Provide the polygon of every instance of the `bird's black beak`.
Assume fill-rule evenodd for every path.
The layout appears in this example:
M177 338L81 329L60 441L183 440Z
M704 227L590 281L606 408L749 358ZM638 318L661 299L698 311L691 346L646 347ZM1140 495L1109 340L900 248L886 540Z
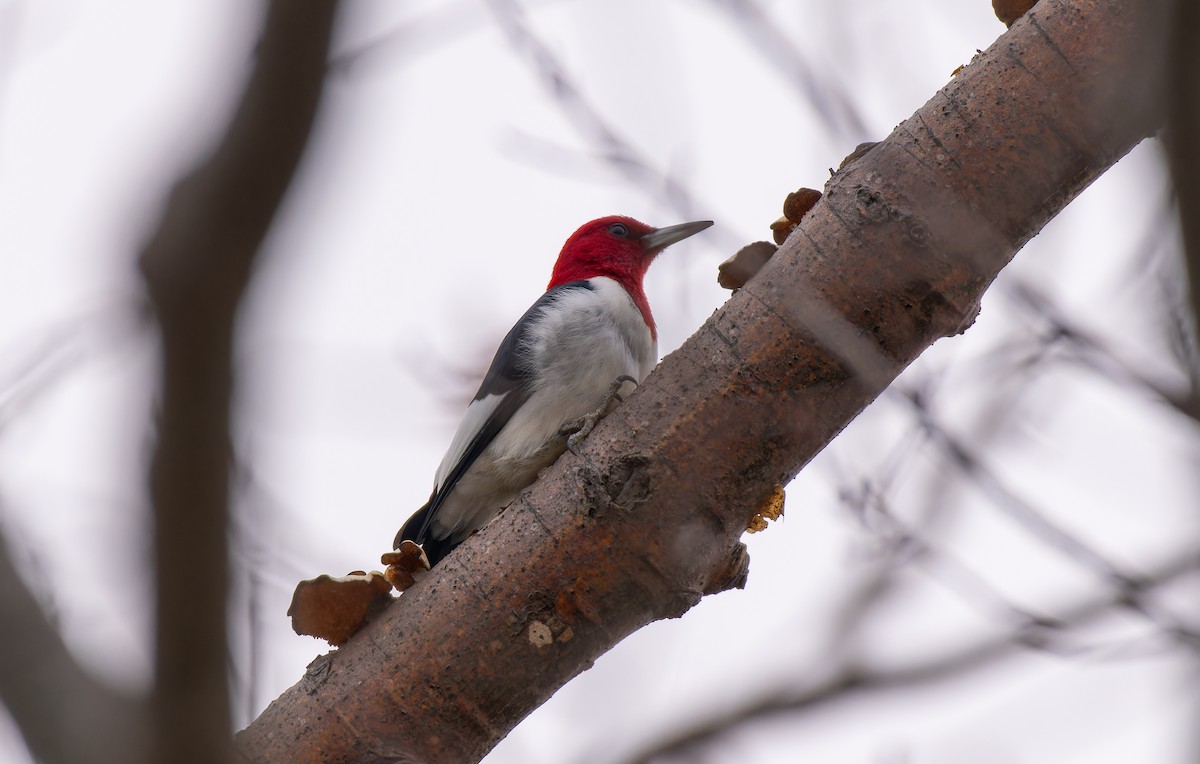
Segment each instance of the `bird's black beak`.
M707 220L684 223L652 230L640 237L639 242L647 255L656 254L669 246L693 235L713 225L713 221Z

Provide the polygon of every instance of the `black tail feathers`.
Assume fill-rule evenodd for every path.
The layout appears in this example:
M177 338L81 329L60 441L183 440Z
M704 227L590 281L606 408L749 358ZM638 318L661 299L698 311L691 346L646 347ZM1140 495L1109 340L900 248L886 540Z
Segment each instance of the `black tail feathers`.
M396 535L393 544L393 548L398 548L404 540L410 540L420 545L428 558L431 568L447 556L460 542L453 541L449 538L437 539L431 537L429 527L429 515L433 500L431 496L431 500L415 512L405 523Z

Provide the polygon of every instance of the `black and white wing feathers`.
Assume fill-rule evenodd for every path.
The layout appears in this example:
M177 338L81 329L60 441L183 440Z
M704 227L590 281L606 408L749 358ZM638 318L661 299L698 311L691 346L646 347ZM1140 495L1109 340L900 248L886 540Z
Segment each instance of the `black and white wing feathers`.
M430 499L401 527L393 544L397 549L403 540L412 540L422 545L432 565L444 557L459 542L450 537L434 538L430 533L430 527L440 508L465 474L530 397L530 385L534 371L527 360L530 331L547 309L571 290L594 288L586 281L576 281L560 285L549 290L530 307L504 338L455 436ZM457 458L446 463L457 450Z

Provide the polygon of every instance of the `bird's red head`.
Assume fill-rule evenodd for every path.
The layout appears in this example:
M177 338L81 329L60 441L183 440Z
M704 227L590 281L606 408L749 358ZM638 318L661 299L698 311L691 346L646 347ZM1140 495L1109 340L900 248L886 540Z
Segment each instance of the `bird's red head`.
M573 281L602 276L609 277L621 284L636 302L652 334L656 334L655 327L644 292L643 278L651 262L666 247L712 225L712 221L701 221L656 229L632 218L624 216L608 216L585 223L568 238L556 261L548 288Z
M643 250L639 240L654 228L631 218L622 216L608 216L588 222L575 231L565 243L554 266L549 288L572 281L600 276L608 276L621 283L628 289L641 289L642 279L655 253L649 254Z

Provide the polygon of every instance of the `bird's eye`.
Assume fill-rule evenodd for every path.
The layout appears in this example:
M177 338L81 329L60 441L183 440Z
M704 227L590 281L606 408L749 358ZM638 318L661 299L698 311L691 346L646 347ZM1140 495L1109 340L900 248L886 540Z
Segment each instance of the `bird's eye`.
M613 235L619 237L626 237L628 234L628 229L625 225L618 223L613 223L608 228L608 232Z

